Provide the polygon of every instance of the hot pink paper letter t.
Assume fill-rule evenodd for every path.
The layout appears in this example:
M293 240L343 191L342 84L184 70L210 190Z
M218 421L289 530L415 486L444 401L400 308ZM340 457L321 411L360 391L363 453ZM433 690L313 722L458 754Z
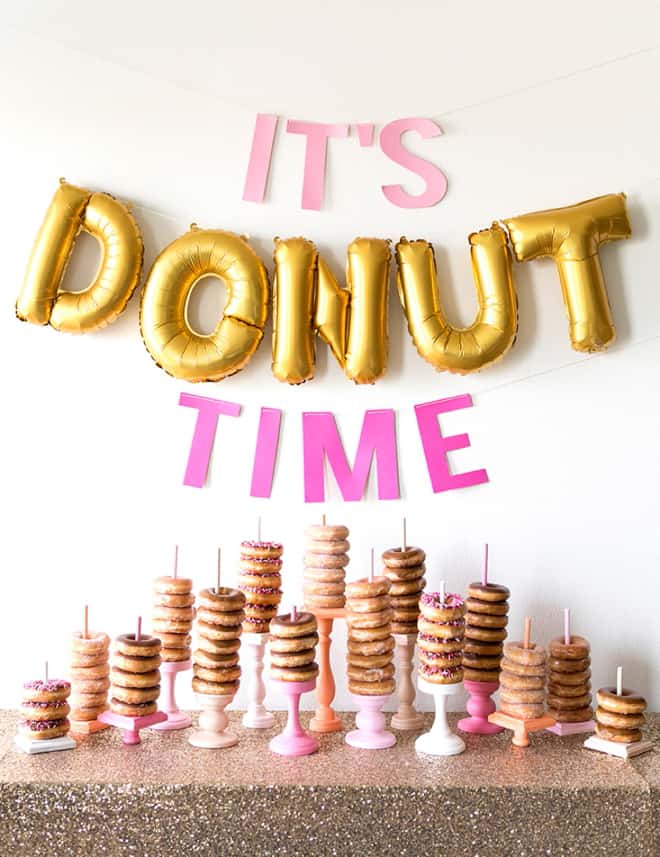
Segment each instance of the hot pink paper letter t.
M191 445L183 484L200 488L205 484L207 473L216 433L218 418L221 414L235 417L240 415L241 405L234 403L186 393L181 393L179 405L198 409L198 415Z

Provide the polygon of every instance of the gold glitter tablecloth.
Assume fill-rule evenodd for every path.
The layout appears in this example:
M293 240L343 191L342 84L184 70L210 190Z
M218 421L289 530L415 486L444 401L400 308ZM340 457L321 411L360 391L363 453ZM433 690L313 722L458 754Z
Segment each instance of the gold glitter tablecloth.
M189 746L186 731L163 733L144 732L140 746L124 747L116 729L85 739L75 751L31 756L20 754L12 745L18 714L0 711L0 857L111 857L265 856L432 857L528 857L575 854L584 857L654 857L660 853L660 743L660 715L650 715L647 736L656 739L656 750L628 762L589 751L581 746L585 736L559 737L546 733L534 735L528 750L512 749L509 733L491 737L464 736L468 749L461 756L445 758L418 757L413 748L416 733L397 733L398 745L387 751L359 751L344 745L342 733L320 736L321 751L310 757L283 758L268 752L268 739L281 728L263 731L242 729L239 713L231 713L232 729L241 736L237 747L214 752ZM351 728L354 715L345 714L342 720Z

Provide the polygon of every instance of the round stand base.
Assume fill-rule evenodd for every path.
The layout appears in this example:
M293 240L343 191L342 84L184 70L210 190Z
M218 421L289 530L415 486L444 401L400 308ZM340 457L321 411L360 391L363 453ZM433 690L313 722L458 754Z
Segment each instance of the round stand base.
M343 730L342 721L335 715L331 718L324 719L320 718L315 715L311 719L309 725L309 730L321 733L329 733Z
M309 755L319 750L319 744L316 738L310 735L305 734L300 736L291 736L281 733L273 738L268 745L271 751L280 755L291 756L296 756Z
M467 705L467 710L471 716L460 719L457 725L460 730L467 733L486 735L496 734L503 731L502 727L488 721L488 716L496 710L495 704L491 698L492 694L496 692L499 687L499 682L477 682L465 679L464 686L470 695Z
M242 725L249 728L262 729L267 729L276 725L276 720L272 713L266 711L263 713L257 713L246 711L242 719Z
M351 694L351 699L359 709L356 719L357 728L346 735L345 740L348 745L361 749L386 749L396 744L396 736L385 729L385 718L382 709L390 696L362 696Z
M415 744L415 750L418 752L433 755L448 756L462 754L466 748L464 741L457 735L453 733L441 736L434 735L433 732L428 732L416 739Z
M435 684L418 677L418 689L435 697L436 712L434 721L431 730L418 738L415 743L415 748L417 752L433 755L444 756L458 755L466 749L464 741L450 729L447 719L446 705L448 697L461 692L461 684Z
M421 730L424 726L424 715L420 712L416 712L411 716L401 715L397 713L392 716L391 721L391 727L398 730L403 730L410 731Z
M192 746L205 749L216 749L230 747L238 743L238 736L225 730L229 722L225 709L233 700L235 694L223 695L204 694L198 693L196 695L200 705L199 727L190 734L188 741Z
M272 680L273 684L279 687L287 697L289 716L284 730L270 741L269 748L272 752L286 756L300 756L312 754L319 749L319 744L317 739L305 732L300 723L299 716L299 701L301 695L314 689L316 685L316 678L308 680L291 682L276 680Z
M178 730L190 727L192 724L192 720L189 715L178 710L177 712L167 713L167 720L161 723L155 724L150 728L156 731L167 731Z
M229 732L217 733L200 729L194 731L191 735L188 740L192 746L205 749L215 749L231 747L238 743L238 736Z

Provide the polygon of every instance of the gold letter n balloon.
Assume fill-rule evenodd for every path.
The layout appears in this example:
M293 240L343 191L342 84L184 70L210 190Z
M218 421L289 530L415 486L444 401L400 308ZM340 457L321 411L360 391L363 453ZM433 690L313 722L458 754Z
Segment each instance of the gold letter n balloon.
M127 208L111 196L76 187L62 181L51 202L34 244L22 287L16 305L18 319L41 325L49 324L59 330L76 333L89 332L111 323L125 308L139 281L143 256L143 244L137 224ZM78 234L82 229L98 239L102 252L101 262L92 283L82 292L59 291Z
M253 249L239 236L228 232L193 228L166 247L154 262L143 291L140 314L141 333L145 344L154 361L172 376L192 382L217 381L242 369L254 354L262 338L267 315L268 281L265 267ZM211 274L224 280L227 293L225 310L214 331L207 336L193 330L188 320L187 310L192 290L199 280Z

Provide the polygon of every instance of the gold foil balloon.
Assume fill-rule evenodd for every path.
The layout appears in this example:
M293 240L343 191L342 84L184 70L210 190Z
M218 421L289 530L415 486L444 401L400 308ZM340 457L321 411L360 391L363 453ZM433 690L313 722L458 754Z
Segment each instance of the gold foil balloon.
M504 230L495 224L491 228L469 236L473 274L477 293L478 309L474 323L466 328L455 328L448 323L442 312L436 281L437 275L432 245L424 240L409 241L403 237L396 246L397 280L400 299L408 322L408 329L419 354L439 371L445 370L461 374L475 372L493 363L505 355L514 342L517 329L517 301L512 279L512 261Z
M274 252L275 270L273 306L273 373L278 380L293 384L299 384L314 377L315 363L315 334L327 343L348 378L360 384L375 382L386 371L388 354L387 320L388 286L390 255L389 242L383 239L357 238L349 245L347 253L347 289L342 289L311 241L302 238L276 239Z
M61 180L60 186L54 195L34 244L21 291L16 304L16 313L19 319L42 325L49 323L58 330L76 333L89 332L111 323L125 308L139 281L143 256L143 242L136 222L126 207L111 196L76 187ZM73 293L59 290L78 234L82 229L92 235L100 242L102 253L101 261L93 281L84 291Z
M525 261L551 255L556 264L569 323L569 331L572 347L577 351L592 352L606 349L614 340L616 335L598 252L600 245L608 241L631 237L631 229L626 209L625 193L602 196L567 207L536 212L505 220L517 260Z
M177 239L165 248L154 262L143 291L140 313L141 334L148 350L156 363L172 376L192 382L217 381L242 369L254 354L262 338L266 320L269 287L266 269L255 252L244 239L233 233L211 230L201 230L192 225L190 231ZM227 297L224 313L212 334L202 335L192 330L187 317L188 302L193 289L199 280L209 275L217 276L225 282Z

